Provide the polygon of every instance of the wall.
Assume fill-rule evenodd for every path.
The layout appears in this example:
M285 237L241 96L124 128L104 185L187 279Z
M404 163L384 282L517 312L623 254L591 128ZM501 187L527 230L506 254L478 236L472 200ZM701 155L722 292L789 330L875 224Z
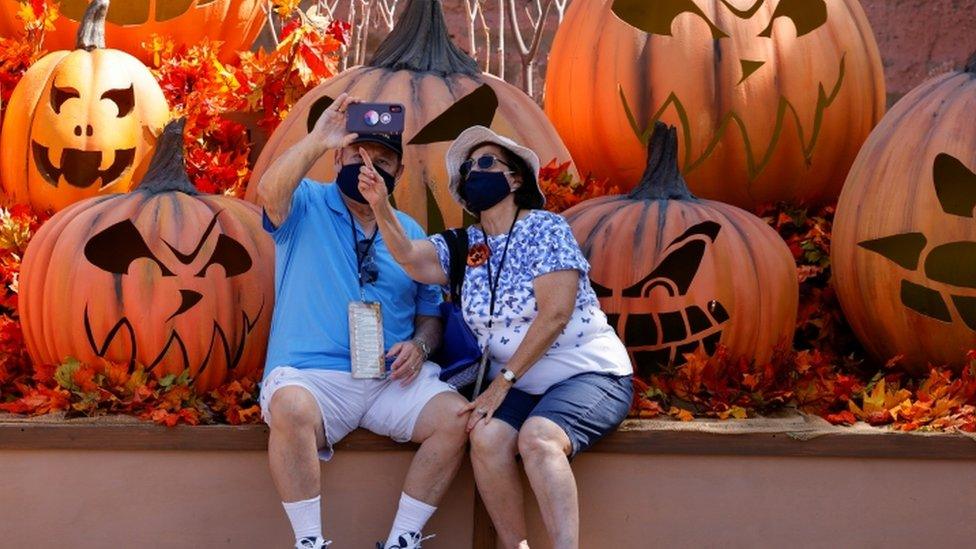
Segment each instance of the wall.
M878 459L699 456L641 456L584 454L574 466L581 491L582 548L665 548L672 549L718 547L723 549L792 547L797 548L902 548L937 547L941 549L972 547L976 532L976 509L971 501L976 480L972 462ZM547 543L538 543L543 533L541 519L535 510L530 515L532 549L551 549Z
M889 97L889 103L905 94L928 78L948 71L960 69L972 53L976 53L976 0L861 0L874 30L883 57Z
M581 493L582 545L585 549L683 547L883 547L887 549L923 547L968 547L976 536L976 514L971 503L976 474L973 460L947 460L612 454L596 452L582 455L574 464ZM187 548L204 547L266 548L291 546L291 533L269 477L264 451L156 451L36 450L0 450L0 547L69 547L76 549L115 547ZM411 452L346 452L324 468L325 524L337 547L369 547L386 533ZM459 549L471 546L473 492L470 469L466 465L427 531L438 536L423 545L428 549ZM530 513L532 549L548 549L537 512Z
M51 450L0 450L0 548L133 548L174 549L228 547L261 549L291 547L295 540L269 474L265 451L112 451L55 449ZM412 452L338 452L334 461L323 468L323 511L326 533L341 547L371 547L386 539ZM470 546L473 510L473 480L467 464L429 528L438 541L424 545L434 549Z

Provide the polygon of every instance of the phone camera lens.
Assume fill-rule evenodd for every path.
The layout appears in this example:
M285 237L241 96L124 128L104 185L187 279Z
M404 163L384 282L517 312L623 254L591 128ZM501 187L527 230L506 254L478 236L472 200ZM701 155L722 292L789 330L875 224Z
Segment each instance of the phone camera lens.
M380 116L375 110L369 110L364 115L364 121L367 126L375 126L379 122Z
M379 118L380 123L384 124L385 125L390 123L392 119L392 117L390 113L382 113Z

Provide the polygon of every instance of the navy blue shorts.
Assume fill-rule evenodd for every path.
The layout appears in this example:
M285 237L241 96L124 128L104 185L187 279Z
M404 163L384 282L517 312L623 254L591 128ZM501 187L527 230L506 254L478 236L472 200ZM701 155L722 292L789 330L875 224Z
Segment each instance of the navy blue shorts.
M599 373L582 373L554 385L541 395L533 395L515 388L511 388L493 417L510 424L514 429L519 430L527 419L533 416L544 417L554 422L565 431L572 445L571 457L588 448L616 428L626 417L631 405L633 396L632 376L615 376Z

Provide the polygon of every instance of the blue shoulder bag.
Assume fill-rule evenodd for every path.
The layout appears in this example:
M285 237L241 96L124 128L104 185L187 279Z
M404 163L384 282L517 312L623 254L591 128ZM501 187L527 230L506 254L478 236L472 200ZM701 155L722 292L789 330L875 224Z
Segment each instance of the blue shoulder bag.
M450 263L449 273L449 285L450 301L443 302L439 307L444 327L442 343L432 360L441 365L440 379L456 388L463 394L470 397L482 386L487 370L482 360L482 350L474 334L464 320L461 305L461 292L467 267L468 243L467 231L463 228L445 231L440 233L447 243Z

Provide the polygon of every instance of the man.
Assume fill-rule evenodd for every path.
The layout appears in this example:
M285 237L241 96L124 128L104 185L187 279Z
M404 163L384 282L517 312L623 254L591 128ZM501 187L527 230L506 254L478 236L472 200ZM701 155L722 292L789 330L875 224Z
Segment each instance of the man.
M439 288L414 283L391 257L378 231L371 209L358 191L359 173L382 176L390 192L403 171L401 136L346 134L346 108L356 101L343 93L322 115L311 132L277 159L258 182L258 199L264 210L265 228L272 234L276 248L276 298L261 397L262 417L270 425L269 456L271 473L296 536L296 548L320 548L329 544L322 535L319 462L331 458L333 445L358 426L401 442L411 440L421 444L407 474L394 523L384 548L420 548L422 529L457 472L466 446L464 399L438 378L439 368L426 358L440 343ZM353 378L351 367L349 307L362 302L380 303L387 360L391 373L387 379ZM327 151L334 151L338 182L325 185L303 178L310 168ZM397 211L411 238L423 238L423 231L413 219Z

